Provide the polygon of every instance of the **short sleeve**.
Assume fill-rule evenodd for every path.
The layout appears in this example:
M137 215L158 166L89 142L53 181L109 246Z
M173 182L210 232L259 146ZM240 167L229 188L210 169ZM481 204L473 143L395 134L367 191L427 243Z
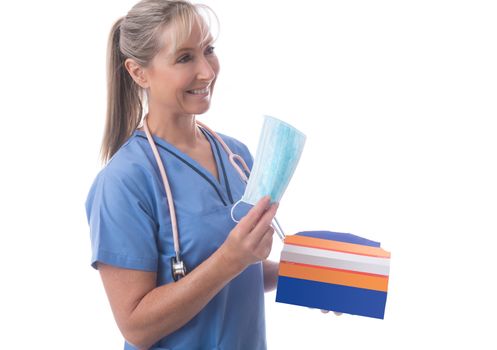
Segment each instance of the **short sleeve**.
M86 201L86 211L90 230L92 253L91 265L97 269L97 262L100 262L122 268L149 271L157 271L158 253L156 239L157 225L152 212L150 201L147 197L146 184L144 179L112 172L112 169L104 169L97 177L91 188Z

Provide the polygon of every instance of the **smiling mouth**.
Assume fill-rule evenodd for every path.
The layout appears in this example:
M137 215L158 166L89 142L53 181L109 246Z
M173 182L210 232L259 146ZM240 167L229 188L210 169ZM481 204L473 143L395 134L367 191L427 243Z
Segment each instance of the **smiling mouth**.
M201 89L188 90L187 93L195 95L201 95L205 94L209 92L209 87L205 87L207 88Z

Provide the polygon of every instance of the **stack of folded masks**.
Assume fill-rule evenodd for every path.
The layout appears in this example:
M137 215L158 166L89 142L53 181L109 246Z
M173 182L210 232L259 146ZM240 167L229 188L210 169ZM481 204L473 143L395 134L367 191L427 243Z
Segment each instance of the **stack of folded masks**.
M383 319L388 289L390 253L380 248L380 243L372 241L350 234L325 231L308 231L285 237L284 246L281 254L276 301L279 302L370 317Z

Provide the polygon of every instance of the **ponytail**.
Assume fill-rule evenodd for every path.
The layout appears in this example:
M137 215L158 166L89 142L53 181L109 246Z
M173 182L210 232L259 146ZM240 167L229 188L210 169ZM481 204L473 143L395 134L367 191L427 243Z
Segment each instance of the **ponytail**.
M109 160L131 135L138 126L141 120L143 110L141 96L142 94L141 87L134 82L124 65L125 57L122 53L120 47L120 28L124 18L120 18L113 26L109 35L107 53L107 104L106 121L101 150L101 156L103 163L107 163Z

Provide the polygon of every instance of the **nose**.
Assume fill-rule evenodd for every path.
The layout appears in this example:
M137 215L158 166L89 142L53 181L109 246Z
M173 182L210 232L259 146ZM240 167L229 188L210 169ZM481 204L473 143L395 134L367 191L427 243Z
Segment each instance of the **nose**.
M198 60L197 75L198 80L207 81L213 81L217 73L217 66L216 62L214 62L205 57L202 57L202 59Z

